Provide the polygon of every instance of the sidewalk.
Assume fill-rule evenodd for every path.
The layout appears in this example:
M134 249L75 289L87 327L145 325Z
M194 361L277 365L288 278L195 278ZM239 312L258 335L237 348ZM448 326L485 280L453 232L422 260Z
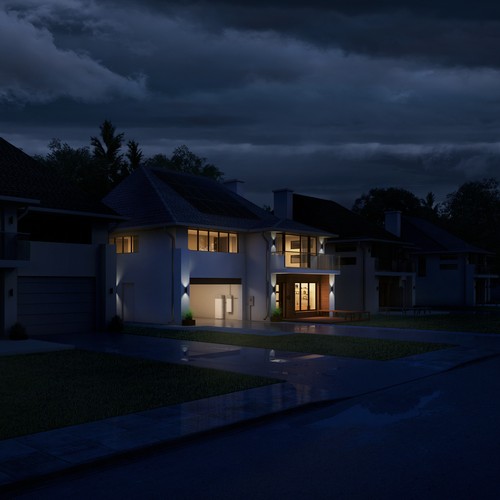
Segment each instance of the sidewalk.
M241 331L265 333L271 335L297 331L335 335L348 335L455 343L453 348L390 361L376 361L276 351L273 357L269 350L196 342L188 342L130 335L95 334L50 336L47 341L33 340L18 342L0 341L0 354L13 354L12 349L30 351L77 347L205 367L273 377L285 380L283 383L103 420L0 441L0 484L5 488L18 483L86 465L93 462L164 445L199 434L315 403L350 398L438 373L472 361L500 354L500 336L492 335L411 331L325 325L281 324L275 328L266 323L240 326ZM186 344L188 348L187 362L182 349Z

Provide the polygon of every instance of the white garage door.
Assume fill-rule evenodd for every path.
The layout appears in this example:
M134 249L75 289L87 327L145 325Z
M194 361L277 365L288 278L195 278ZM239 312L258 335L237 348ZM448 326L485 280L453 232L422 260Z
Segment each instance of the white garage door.
M96 305L95 282L94 278L18 277L18 319L26 328L29 335L40 335L54 333L86 332L95 330L96 320Z
M240 284L190 284L190 308L193 313L194 317L212 319L229 319L242 320L242 299L241 301L242 288Z

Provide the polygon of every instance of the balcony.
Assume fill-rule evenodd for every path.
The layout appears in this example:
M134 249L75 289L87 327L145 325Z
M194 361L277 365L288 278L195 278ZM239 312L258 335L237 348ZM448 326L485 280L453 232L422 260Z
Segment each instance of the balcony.
M0 261L28 261L30 258L30 243L28 234L11 232L0 232Z
M317 271L325 271L338 270L340 269L338 256L325 254L317 254L301 252L286 251L284 252L275 252L271 254L271 264L273 269L305 269Z

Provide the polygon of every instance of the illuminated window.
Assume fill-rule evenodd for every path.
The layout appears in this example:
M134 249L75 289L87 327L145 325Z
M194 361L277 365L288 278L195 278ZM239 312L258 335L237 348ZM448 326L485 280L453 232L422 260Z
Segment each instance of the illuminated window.
M109 238L109 244L113 244L116 245L116 254L131 253L138 253L139 249L139 241L138 236L134 235L124 235L126 236L113 237Z
M234 233L202 230L192 229L188 229L188 250L230 253L238 253L238 234Z
M311 264L311 258L317 255L318 244L316 237L304 236L289 234L277 234L275 240L276 253L285 253L285 267L309 268Z
M316 299L317 295L316 291L317 283L295 283L295 311L305 311L316 310L317 306L316 305L317 300Z

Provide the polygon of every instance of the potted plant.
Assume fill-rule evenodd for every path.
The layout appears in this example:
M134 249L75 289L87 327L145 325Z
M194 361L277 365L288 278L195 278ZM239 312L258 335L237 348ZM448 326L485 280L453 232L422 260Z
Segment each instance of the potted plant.
M281 308L277 307L279 308L275 308L272 313L270 318L272 322L282 321L282 312Z
M193 320L193 315L191 311L189 309L184 315L184 317L182 321L182 325L185 326L194 326L196 323L194 319Z

